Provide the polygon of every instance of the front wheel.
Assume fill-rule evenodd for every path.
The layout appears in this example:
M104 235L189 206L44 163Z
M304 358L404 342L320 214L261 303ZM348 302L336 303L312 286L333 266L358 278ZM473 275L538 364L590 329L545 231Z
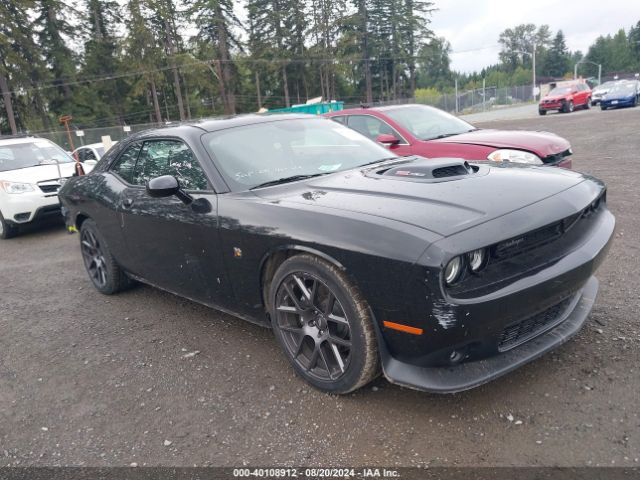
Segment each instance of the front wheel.
M574 104L572 100L568 102L565 107L565 113L570 113L574 111Z
M545 110L539 110L539 115L543 115L542 116L546 115L547 111Z
M271 282L269 300L272 326L276 337L297 374L318 389L331 393L346 394L367 384L379 374L380 369L377 343L369 307L358 290L337 267L315 256L304 254L291 257L280 266Z
M587 101L585 105L585 109L590 109L592 104L591 101L590 97L588 100L587 98Z
M601 107L600 107L602 111L604 111L608 108L602 104L601 103Z
M132 282L121 269L113 258L107 245L97 226L93 220L87 219L82 224L80 231L81 252L86 270L95 288L102 293L108 295L116 293L128 287Z
M8 239L14 237L18 233L18 229L14 225L10 223L5 220L0 212L0 239Z

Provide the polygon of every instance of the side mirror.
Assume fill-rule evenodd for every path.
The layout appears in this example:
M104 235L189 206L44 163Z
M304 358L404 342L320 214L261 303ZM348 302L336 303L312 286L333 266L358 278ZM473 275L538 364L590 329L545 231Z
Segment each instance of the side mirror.
M150 179L147 183L146 190L149 195L154 198L162 198L176 195L180 188L179 181L173 176L165 175Z
M193 201L192 197L181 189L179 182L174 176L168 175L165 175L153 178L148 181L146 187L146 191L148 195L154 198L166 198L174 195L187 205L190 205Z
M88 159L90 160L85 160L85 161L81 163L83 163L88 166L95 166L97 163L97 161L92 159Z
M389 134L381 134L376 137L376 141L379 143L389 147L389 146L394 145L400 143L400 139L399 139L393 135Z

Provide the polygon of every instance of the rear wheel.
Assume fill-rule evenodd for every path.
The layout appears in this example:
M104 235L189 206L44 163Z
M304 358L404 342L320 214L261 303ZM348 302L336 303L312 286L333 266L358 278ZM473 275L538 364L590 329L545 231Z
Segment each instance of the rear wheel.
M344 394L357 389L373 380L379 373L378 349L373 325L368 305L357 289L338 268L323 260L311 255L304 254L288 258L275 273L270 289L271 320L274 333L296 373L317 388L331 393Z
M5 220L0 212L0 238L4 239L8 239L14 237L18 232L18 228L14 225L10 223Z
M116 293L128 287L132 282L120 268L111 254L107 245L93 220L88 219L83 222L80 230L81 252L86 270L95 288L102 293L107 295Z

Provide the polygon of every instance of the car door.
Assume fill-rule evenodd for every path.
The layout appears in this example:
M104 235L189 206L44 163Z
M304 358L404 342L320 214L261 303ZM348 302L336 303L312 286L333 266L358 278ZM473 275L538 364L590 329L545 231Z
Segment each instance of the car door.
M398 131L382 120L372 115L351 115L347 116L347 126L352 129L357 131L362 134L375 141L380 134L389 134L395 136L399 141L399 143L388 147L394 154L401 156L411 154L411 147L407 141Z
M198 160L192 151L181 139L155 139L144 141L129 184L121 193L120 206L123 233L129 253L129 268L131 272L156 286L208 304L224 305L224 299L229 297L224 279L220 253L217 211L217 198ZM145 186L150 179L163 175L173 175L178 179L183 190L193 197L193 203L188 205L176 197L154 198L148 195Z
M581 84L578 86L580 98L580 105L586 105L590 91L587 85L585 84Z

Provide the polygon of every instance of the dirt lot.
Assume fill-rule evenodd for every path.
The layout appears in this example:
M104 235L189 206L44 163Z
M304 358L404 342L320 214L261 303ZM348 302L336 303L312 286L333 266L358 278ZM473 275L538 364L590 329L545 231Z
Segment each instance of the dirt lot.
M588 324L575 339L552 353L514 373L475 390L451 396L425 394L393 386L381 378L367 388L347 397L326 396L296 378L275 344L271 332L145 286L114 297L103 297L91 287L81 264L77 235L70 236L58 225L0 243L0 465L210 465L407 465L640 465L640 425L638 399L640 388L640 217L640 108L617 111L590 111L481 125L487 127L549 130L570 139L574 148L574 168L602 178L609 186L608 202L619 223L612 251L599 272L601 291Z

